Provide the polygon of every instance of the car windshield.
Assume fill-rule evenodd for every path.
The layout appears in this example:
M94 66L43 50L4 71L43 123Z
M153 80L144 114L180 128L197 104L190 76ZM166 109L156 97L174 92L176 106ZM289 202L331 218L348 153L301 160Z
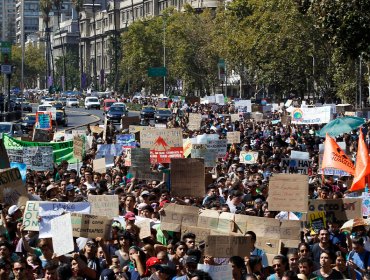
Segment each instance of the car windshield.
M123 112L123 108L121 107L111 107L109 111L112 112Z
M97 98L91 98L87 101L92 102L99 102Z
M153 111L156 109L153 107L147 107L143 108L143 111Z
M58 117L62 117L63 115L63 113L61 112L56 112L56 116Z
M167 114L167 115L171 114L171 111L169 110L158 110L157 113L162 114Z
M70 98L70 101L77 101L77 98Z
M105 105L107 107L111 107L113 103L114 104L116 102L106 102Z
M36 116L32 115L33 116L26 116L25 115L24 120L35 121L36 120Z
M7 133L11 132L11 125L9 124L0 124L0 133Z

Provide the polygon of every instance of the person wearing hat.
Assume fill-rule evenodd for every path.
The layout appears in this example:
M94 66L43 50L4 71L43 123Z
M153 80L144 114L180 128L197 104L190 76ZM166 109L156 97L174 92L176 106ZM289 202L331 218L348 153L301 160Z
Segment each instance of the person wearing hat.
M149 198L150 194L149 191L145 190L141 192L140 195L141 202L145 203L146 204L150 204Z
M58 191L58 186L57 188L54 184L50 184L46 189L46 193L45 191L46 196L46 200L51 201L55 200L57 199Z
M172 279L177 280L189 280L189 275L195 271L196 271L198 263L199 263L199 258L193 255L189 255L186 259L184 268L185 274L186 275L179 276Z
M22 218L23 215L21 210L17 205L14 205L10 206L8 210L8 214L12 219L13 221L17 221L18 219Z

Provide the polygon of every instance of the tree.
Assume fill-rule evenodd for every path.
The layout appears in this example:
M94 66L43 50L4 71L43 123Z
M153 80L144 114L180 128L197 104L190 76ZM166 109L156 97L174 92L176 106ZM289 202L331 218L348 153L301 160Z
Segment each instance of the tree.
M49 15L52 9L52 4L51 0L40 0L40 9L42 13L43 20L45 24L45 28L46 38L45 37L46 43L46 63L47 73L46 73L48 77L52 75L50 74L52 73L54 77L54 68L53 55L51 46L50 29L49 27L50 17Z
M69 84L71 89L78 86L80 82L79 76L78 59L78 55L75 51L68 50L66 54L65 58L61 57L57 58L55 63L56 65L56 75L55 80L61 83L62 78L63 74L63 65L65 62L66 66L66 70L68 74L69 75L65 77L65 84Z
M78 33L79 51L78 50L79 56L79 61L80 71L79 75L80 79L80 88L82 91L82 83L81 85L82 80L82 76L84 71L83 66L83 58L81 53L80 52L81 35L80 26L80 22L81 16L80 18L80 13L83 7L84 1L85 0L72 0L73 5L76 11L78 16L77 17Z
M63 74L65 82L65 88L68 88L67 77L66 65L65 56L65 49L63 37L61 31L60 25L61 9L63 1L64 0L53 0L54 6L56 7L57 11L57 18L58 30L60 38L60 41L62 49L62 64Z

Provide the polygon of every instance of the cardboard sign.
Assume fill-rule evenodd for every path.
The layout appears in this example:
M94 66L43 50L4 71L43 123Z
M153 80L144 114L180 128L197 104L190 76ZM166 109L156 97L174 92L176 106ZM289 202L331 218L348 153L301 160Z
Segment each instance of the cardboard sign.
M124 116L126 117L122 117L121 121L121 125L122 129L129 129L130 125L135 125L140 123L140 117L138 116L130 116L132 117Z
M252 248L252 244L250 236L238 236L216 235L211 235L207 237L205 249L205 254L211 256L218 258L234 256L239 256L243 258L246 256L248 256Z
M131 150L131 167L136 167L150 171L151 164L150 163L150 150L146 148L136 148Z
M200 130L201 123L202 119L202 116L200 114L196 113L189 113L189 118L188 129L191 130Z
M161 229L171 231L177 232L181 232L180 231L182 225L189 226L195 226L198 222L198 214L199 210L198 207L178 205L173 203L165 205L164 211L164 215L161 215Z
M304 175L292 174L276 174L270 179L268 200L269 206L269 210L274 211L287 211L308 212L308 176Z
M307 215L308 216L308 220L309 226L311 230L318 234L320 230L321 229L326 228L326 222L325 211L314 211L316 212L312 212Z
M265 253L269 254L273 254L276 255L280 253L280 246L279 239L271 239L273 238L261 237L259 235L254 246L265 251Z
M222 158L226 156L227 150L227 139L219 139L215 140L207 140L206 147L207 145L207 149L216 149L217 151L217 157L220 158L220 157ZM217 134L216 136L218 136Z
M183 159L172 159L171 164L171 194L174 196L191 196L196 197L203 196L205 192L204 160L202 159L185 158Z
M219 218L217 230L223 232L227 232L229 233L234 231L234 227L235 221L234 223L235 215L236 214L226 212L221 212Z
M185 158L187 158L191 153L192 147L192 143L190 139L189 138L187 139L183 139L183 153Z
M100 134L101 133L105 130L104 129L98 126L91 126L90 129L92 133Z
M138 133L142 131L148 130L152 130L156 128L149 126L132 125L129 125L129 133Z
M99 158L101 159L97 159L93 160L93 171L95 172L102 173L100 174L105 173L106 173L106 159L104 158Z
M71 214L67 212L67 214L54 218L51 222L51 229L52 237L53 251L57 257L67 254L74 251L74 243L72 231L72 227Z
M216 161L218 153L219 152L215 149L208 149L207 150L206 145L200 144L202 145L197 144L193 144L195 145L192 145L191 156L191 158L203 158L205 167L213 167L216 165ZM198 148L196 147L201 146L203 147Z
M206 272L211 276L212 280L218 280L233 279L232 274L232 266L230 265L216 265L218 266L212 265L202 264L198 264L197 267L198 270L201 270Z
M25 206L27 199L28 201L28 196L27 191L23 184L22 177L18 168L9 168L11 169L0 170L0 201L5 204L10 205L15 205L19 203Z
M24 211L23 220L24 230L29 231L39 231L39 224L38 219L39 213L38 215L39 209L39 201L27 201L26 206Z
M240 143L240 131L235 131L233 132L227 132L227 138L228 144L236 144Z
M153 162L164 163L170 163L172 158L183 158L183 151L182 130L177 128L170 129L158 129L142 131L141 130L140 137L141 148L149 148L151 151L151 158Z
M82 134L82 136L76 135L78 136L73 136L73 152L74 156L77 160L82 161L84 156L85 148L85 138Z
M192 233L196 235L196 241L195 239L196 244L199 244L200 242L204 242L206 239L208 235L209 237L211 230L208 228L192 226L188 226L182 225L181 228L181 238L184 234L188 233Z
M283 158L285 159L281 159L281 165L283 170L284 168L286 174L287 173L298 173L307 175L308 174L308 170L311 166L312 164L312 160L305 160L293 159Z
M119 199L118 195L89 195L88 198L88 202L90 203L91 207L91 213L92 215L96 215L105 216L111 218L115 217L119 215Z
M33 132L33 134L32 141L37 142L49 142L53 139L53 135L50 131L45 129L41 129L35 128Z
M198 222L198 227L202 227L204 228L217 230L218 228L219 217L220 215L218 211L216 210L202 209L204 210L199 210L201 211L199 215Z
M134 177L142 180L153 181L153 180L158 181L166 181L166 174L161 172L157 172L149 170L147 170L143 168L135 167L131 167L129 171Z
M309 199L309 207L308 216L313 212L320 211L325 211L327 221L333 221L334 219L344 222L350 219L359 218L357 217L362 217L362 202L361 198L345 198L341 199L327 199L323 200L315 199Z
M123 150L122 145L120 144L100 144L102 145L97 145L97 152L96 154L97 158L106 157L110 157L119 156L122 154Z
M140 228L139 237L141 239L143 239L151 236L151 228L150 223L151 225L150 219L144 219L140 221L137 221L136 219L135 224Z
M10 163L8 155L3 142L3 140L1 137L0 142L0 169L3 169L10 168Z
M106 240L110 240L112 219L103 216L99 216L86 214L75 213L71 213L71 216L73 237L78 237L93 238L102 237Z
M264 237L274 239L280 239L281 235L280 230L280 221L276 219L267 218L261 217L249 216L248 218L247 227L247 231L251 230L255 232L258 237Z
M240 160L240 163L249 164L253 164L257 163L258 157L258 152L251 152L241 151L239 156Z

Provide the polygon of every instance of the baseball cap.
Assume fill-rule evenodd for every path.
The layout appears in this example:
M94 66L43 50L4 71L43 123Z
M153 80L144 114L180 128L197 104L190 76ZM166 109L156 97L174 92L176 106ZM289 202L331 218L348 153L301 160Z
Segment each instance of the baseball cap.
M8 215L11 216L15 214L17 210L18 212L19 208L17 205L13 205L9 207L8 211Z
M104 269L101 273L99 280L114 280L116 279L114 271L111 269Z
M145 195L149 196L150 195L149 191L144 190L146 191L141 192L140 196L144 196Z
M154 257L150 257L146 262L146 266L149 267L151 267L155 265L160 264L160 260L158 258Z
M198 263L199 261L199 259L195 256L190 255L190 257L189 255L186 259L186 264L191 263Z
M51 185L48 186L46 190L46 193L52 190L53 189L58 188L56 186L51 184Z
M135 214L132 212L127 212L124 217L125 219L130 220L135 220Z

